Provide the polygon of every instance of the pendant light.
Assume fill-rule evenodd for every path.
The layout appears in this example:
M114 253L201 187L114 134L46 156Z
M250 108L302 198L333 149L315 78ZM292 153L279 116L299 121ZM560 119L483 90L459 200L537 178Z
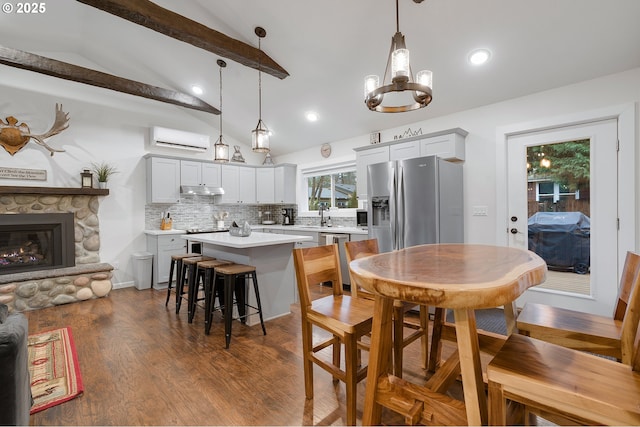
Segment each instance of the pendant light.
M219 127L220 135L218 139L214 145L214 161L220 163L224 163L229 161L229 145L225 144L223 138L222 113L223 115L222 100L223 102L222 89L222 69L226 67L226 62L220 59L217 60L217 65L219 65L220 85L220 102Z
M255 33L258 37L258 41L260 54L258 66L259 98L259 119L256 128L252 132L252 151L257 152L270 152L269 138L270 136L270 131L261 119L261 99L262 101L261 92L261 45L260 40L266 36L266 30L261 27L255 27Z
M432 101L432 72L428 70L423 70L417 73L414 83L409 59L409 51L406 47L404 37L399 28L399 14L398 0L396 0L396 32L392 38L391 46L383 80L381 86L378 75L370 75L365 77L364 91L365 103L370 110L379 112L390 113L405 112L425 107ZM414 102L396 106L382 105L384 94L391 92L409 92ZM391 82L386 81L389 73L391 77ZM421 1L414 0L417 4Z

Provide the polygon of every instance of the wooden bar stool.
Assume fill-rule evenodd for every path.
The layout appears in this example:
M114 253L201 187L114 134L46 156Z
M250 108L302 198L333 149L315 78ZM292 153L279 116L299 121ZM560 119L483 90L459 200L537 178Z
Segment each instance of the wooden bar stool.
M184 287L187 286L187 293L188 319L188 323L192 323L194 313L193 310L193 302L196 297L199 286L199 282L197 274L197 262L216 259L212 257L200 255L200 256L183 259L183 265L184 275L179 282L179 288L176 290L180 292L181 299L180 297L177 304L176 313L179 313L181 302L184 297Z
M216 259L197 262L197 274L203 278L204 285L205 301L205 333L209 335L210 325L215 299L217 292L215 292L216 287L214 282L215 270L218 266L233 264L233 262L231 261ZM224 305L222 299L219 295L219 302L220 306ZM217 279L224 279L220 275ZM197 300L193 302L197 305Z
M186 258L196 257L201 256L201 254L193 253L186 253L182 254L171 255L171 259L169 277L165 306L167 306L170 299L172 288L173 277L174 267L176 271L176 303L178 303L179 295L177 291L180 281L184 277L183 264L183 260ZM178 305L176 305L176 312L177 314L179 309Z
M266 335L266 330L264 324L257 278L256 269L254 266L239 264L230 264L226 265L221 265L214 268L214 275L211 282L214 284L218 275L224 277L224 309L225 331L225 340L226 348L228 348L231 340L231 334L233 315L233 295L236 282L236 279L251 277L253 284L257 307L249 305L245 296L242 301L236 301L238 307L239 315L238 320L244 320L250 315L255 314L259 314L263 334ZM210 293L210 306L212 311L214 310L213 303L212 305L214 292ZM244 311L248 308L253 308L257 313L251 313ZM244 310L240 310L240 306L244 306ZM209 335L209 329L204 332ZM212 324L209 322L208 327Z

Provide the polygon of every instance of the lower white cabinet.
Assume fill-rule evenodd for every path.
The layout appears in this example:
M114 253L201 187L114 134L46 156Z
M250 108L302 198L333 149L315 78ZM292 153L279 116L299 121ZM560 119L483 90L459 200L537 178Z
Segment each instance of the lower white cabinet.
M181 254L186 252L186 240L182 239L177 234L169 235L153 235L147 234L147 251L154 255L153 264L153 277L152 284L154 288L166 288L169 278L171 256L175 254ZM174 271L174 284L175 282L176 271Z

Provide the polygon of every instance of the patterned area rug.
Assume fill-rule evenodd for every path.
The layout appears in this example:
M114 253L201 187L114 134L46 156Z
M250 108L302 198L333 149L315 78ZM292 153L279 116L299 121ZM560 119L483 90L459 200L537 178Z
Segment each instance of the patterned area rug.
M28 342L29 368L31 380L31 389L34 403L31 409L31 414L35 413L75 398L83 392L83 386L75 346L70 328L66 327L29 336Z

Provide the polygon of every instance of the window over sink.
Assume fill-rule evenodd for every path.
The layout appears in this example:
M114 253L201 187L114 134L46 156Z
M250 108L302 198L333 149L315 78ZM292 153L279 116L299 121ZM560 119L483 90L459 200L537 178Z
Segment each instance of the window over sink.
M349 163L347 164L334 165L330 167L312 168L302 170L302 178L303 178L306 197L306 202L300 206L301 210L310 212L317 211L321 208L355 209L358 207L357 190L357 176L355 163Z

